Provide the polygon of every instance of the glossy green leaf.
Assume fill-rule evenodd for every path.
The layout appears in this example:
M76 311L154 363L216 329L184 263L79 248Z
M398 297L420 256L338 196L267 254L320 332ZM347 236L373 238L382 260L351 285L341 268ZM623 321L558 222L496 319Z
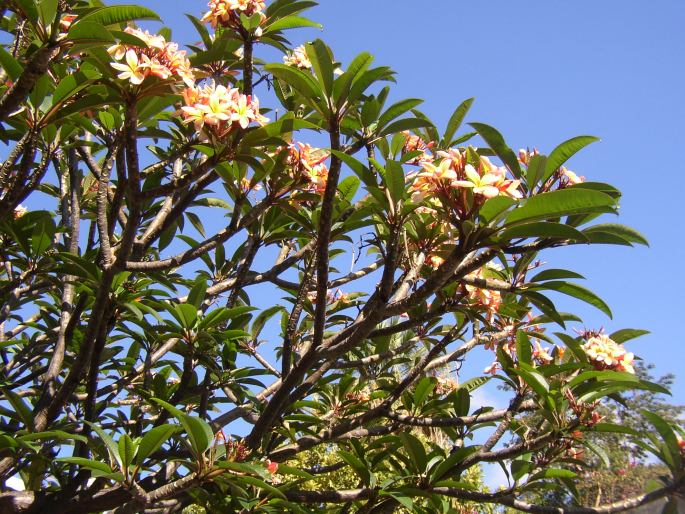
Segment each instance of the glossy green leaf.
M630 340L640 337L651 333L647 330L637 329L622 329L617 331L616 331L609 335L610 338L617 343L621 344Z
M583 231L584 234L589 237L602 234L618 237L630 243L640 244L642 245L649 246L647 239L637 231L629 227L623 225L610 223L605 223L591 226Z
M390 160L386 162L385 176L386 186L393 201L396 203L404 199L405 192L405 176L404 171L400 163Z
M578 242L588 242L588 238L581 232L575 228L561 223L547 222L535 222L526 224L513 226L506 229L500 233L500 238L505 241L518 238L551 238L567 240Z
M91 22L103 25L105 26L133 21L142 19L160 21L159 16L153 11L147 8L134 5L118 5L99 8L79 18L75 25L86 22Z
M402 100L390 106L378 119L378 127L381 128L385 127L388 123L409 111L424 102L420 99L409 98L409 99Z
M55 459L56 461L70 464L74 464L80 467L99 472L108 474L112 472L110 466L105 463L89 459L77 457L63 457Z
M213 439L213 432L209 424L200 418L186 414L170 404L158 398L152 398L152 400L164 408L178 420L188 437L190 445L196 457L202 455L210 446Z
M312 21L304 17L292 15L294 16L286 16L278 19L264 28L264 34L268 34L273 32L290 29L307 27L318 28L322 28L321 24Z
M319 39L306 44L305 48L315 74L323 92L328 97L332 96L334 76L334 67L331 52L325 43Z
M545 167L545 172L542 178L543 183L570 158L581 149L590 144L599 140L600 139L592 136L578 136L564 142L557 146L549 155Z
M4 48L0 47L0 67L6 72L8 77L13 81L17 80L23 70L22 65L8 52Z
M118 453L122 463L122 468L127 469L132 462L136 451L136 446L128 434L122 434L118 441Z
M579 285L562 281L550 281L535 286L536 289L545 289L552 290L571 296L587 303L597 308L611 318L614 317L609 307L601 298L591 291Z
M511 148L507 146L502 135L497 130L492 127L482 123L470 123L469 125L473 127L488 145L509 169L516 178L520 178L522 174L518 158Z
M445 132L443 136L442 146L447 147L452 144L453 139L457 131L460 127L466 115L474 102L474 98L469 98L461 103L452 114L447 124Z
M136 454L136 463L139 465L149 456L159 449L170 437L178 431L178 426L166 424L155 427L149 430L142 438L138 446Z
M88 43L113 43L115 40L114 36L101 24L93 21L82 21L71 26L67 34L68 39L79 44Z
M506 217L506 224L520 223L526 221L549 219L576 214L600 212L614 212L616 201L608 195L598 191L578 189L562 189L532 196L524 201Z

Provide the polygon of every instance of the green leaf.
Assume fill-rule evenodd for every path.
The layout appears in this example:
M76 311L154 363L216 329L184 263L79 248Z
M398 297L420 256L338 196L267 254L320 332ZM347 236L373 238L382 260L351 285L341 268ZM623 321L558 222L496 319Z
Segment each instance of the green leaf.
M334 77L334 68L330 49L326 46L324 42L318 39L305 45L307 55L312 64L312 67L317 77L322 89L325 93L326 97L330 97L332 93Z
M321 108L316 104L315 100L326 97L320 86L314 80L312 76L290 66L283 64L267 64L263 69L270 73L275 77L281 80L293 88L305 98L310 101L309 103L315 105L317 110Z
M58 0L39 0L36 4L38 14L41 21L44 27L48 27L54 22L57 11L58 4Z
M569 279L567 278L578 279L584 279L585 277L575 272L567 270L561 269L548 269L540 272L530 279L530 282L538 282L548 280Z
M557 478L574 478L578 475L576 473L570 470L557 468L549 468L536 473L530 477L529 482L542 479Z
M442 146L447 147L452 144L452 141L456 132L460 127L466 115L474 102L474 98L469 98L460 104L449 119L444 135L443 134Z
M188 436L190 445L196 457L200 456L209 448L213 438L213 432L209 424L201 419L184 413L170 404L158 398L152 398L152 400L164 408L177 419L182 426Z
M547 157L542 155L532 155L528 164L526 176L526 182L529 192L533 190L543 176L547 160Z
M18 437L19 440L24 441L46 440L65 441L79 441L85 443L89 440L84 436L76 434L72 434L59 430L53 430L51 431L41 432L26 434Z
M207 288L207 284L204 278L200 276L196 279L194 284L188 294L187 303L195 307L196 311L200 308L204 300Z
M372 171L357 159L350 155L340 151L332 150L332 154L342 160L364 183L367 187L377 187L376 177Z
M413 130L418 128L433 127L433 124L428 120L420 118L404 118L391 123L382 130L379 135L382 137L407 130Z
M108 434L100 427L93 423L87 422L94 432L95 431L100 438L104 442L109 454L110 458L112 462L115 462L121 467L123 463L119 454L119 449L118 444L114 442L113 438Z
M23 15L30 21L34 23L38 20L38 15L37 2L34 0L15 0L14 2L19 8Z
M457 464L476 451L477 447L463 447L452 453L432 470L430 474L430 483L434 484L444 478Z
M501 240L509 240L519 238L528 238L532 237L547 238L554 238L579 242L588 242L588 238L581 232L575 228L565 224L550 222L534 222L529 224L519 225L505 229L500 235Z
M355 176L348 176L338 184L338 189L343 199L350 203L352 202L360 184L360 179Z
M133 442L129 435L124 433L120 437L118 441L118 453L122 463L122 470L127 469L132 462L136 451L136 446Z
M516 350L519 361L529 365L533 364L532 363L532 348L530 340L527 333L519 329L516 334Z
M583 233L589 236L602 234L616 236L630 243L640 244L642 245L649 246L647 239L637 231L629 227L620 224L606 223L602 224L594 225L584 230Z
M545 289L552 290L571 296L587 303L595 307L606 314L609 318L613 318L613 315L609 307L601 298L591 291L577 284L560 281L550 281L543 284L532 286L536 289Z
M403 443L405 449L413 464L416 471L422 474L426 467L427 459L425 449L422 442L414 436L403 431L399 436Z
M363 74L368 68L373 61L373 56L367 52L362 52L356 56L348 66L346 71L335 80L333 87L333 96L337 108L340 109L348 99L348 95L352 85L359 75ZM362 120L365 120L363 113Z
M115 40L114 36L101 24L93 21L81 21L71 26L67 34L67 38L80 44L85 43L113 43Z
M465 388L461 387L455 392L454 408L456 416L464 416L468 415L470 408L470 394Z
M239 482L243 482L258 488L266 491L270 494L284 500L286 499L285 495L281 491L275 487L269 484L258 478L251 476L243 476L239 478Z
M522 174L518 158L512 149L507 146L502 135L494 128L485 124L479 123L470 123L469 125L473 127L488 145L509 169L516 178L520 178Z
M52 246L56 228L54 221L50 218L42 217L37 222L33 229L31 244L33 252L33 256L36 258L41 257L45 251L51 246Z
M434 380L429 377L423 377L418 383L415 388L413 396L413 403L416 408L420 407L424 402L426 398L433 390L435 386Z
M12 391L5 388L0 389L0 390L23 423L27 430L32 431L33 429L33 420L32 407L27 403L18 395Z
M21 64L9 53L0 46L0 66L4 69L8 76L12 81L16 81L22 72L23 68Z
M520 363L518 368L512 368L511 371L522 377L535 393L542 398L544 398L548 395L550 390L548 382L543 375L530 366L524 363Z
M610 196L604 193L592 190L568 188L544 193L533 196L520 203L518 208L514 209L507 217L506 223L511 224L535 220L540 220L578 214L615 211L616 201Z
M620 344L633 339L640 337L651 333L647 330L637 329L622 329L612 333L609 337L614 341Z
M381 67L363 71L359 73L353 81L351 85L349 93L347 96L347 102L350 103L356 102L369 87L374 83L381 80L392 80L392 76L393 72L387 67Z
M405 178L404 171L400 163L389 159L386 163L386 170L385 177L386 185L390 194L390 196L395 203L399 202L404 199L405 191Z
M600 445L586 439L581 442L585 447L589 449L599 457L605 467L608 468L611 466L611 462L607 453Z
M136 454L136 463L139 465L150 455L159 449L172 435L178 431L178 426L167 424L159 426L153 428L143 436L138 446L138 450Z
M378 119L378 127L382 128L396 118L409 111L424 102L420 99L409 98L398 102L389 107Z
M678 442L676 435L669 423L656 414L645 410L640 411L643 416L647 418L657 431L666 445L678 469L680 469L682 459Z
M580 150L586 146L600 139L592 136L578 136L566 141L562 143L553 150L548 157L545 167L545 172L542 178L543 183L571 157Z
M114 6L103 7L90 12L79 19L75 25L85 22L91 22L98 23L105 26L127 22L142 19L161 21L158 15L153 11L144 7L133 5L118 5Z
M84 458L76 457L62 457L56 459L56 461L70 464L74 464L80 467L99 472L107 474L111 473L112 471L111 467L105 463Z
M282 30L306 27L318 28L321 29L322 25L300 16L285 16L273 22L264 29L264 34L268 34L274 32Z
M186 303L187 304L179 304L174 306L175 313L177 314L177 318L181 324L182 327L188 329L193 328L198 318L197 312L198 308L194 305Z
M365 485L369 485L371 474L366 464L360 459L355 455L350 452L342 450L338 450L337 454L343 461L349 465L352 469L362 480Z

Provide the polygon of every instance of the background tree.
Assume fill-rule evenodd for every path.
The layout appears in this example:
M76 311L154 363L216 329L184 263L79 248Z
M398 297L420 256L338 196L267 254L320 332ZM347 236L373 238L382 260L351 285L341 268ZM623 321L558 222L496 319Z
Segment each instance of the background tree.
M316 24L301 15L313 1L212 0L202 19L190 16L201 42L181 51L165 27L154 34L135 27L136 20L158 20L154 12L139 6L105 6L95 0L11 0L2 6L0 117L5 154L0 170L0 374L0 484L21 480L26 490L0 492L0 512L177 512L191 505L223 512L451 512L468 504L502 505L529 512L618 512L683 490L682 429L653 412L641 413L653 431L632 442L661 459L668 470L658 489L597 508L547 507L520 499L532 491L573 486L578 449L598 450L585 435L594 431L635 434L624 425L601 421L600 399L631 390L667 392L662 386L634 374L633 355L622 345L643 331L587 332L578 337L556 331L579 318L558 311L548 293L564 293L612 314L603 300L574 281L578 273L541 265L540 251L576 244L645 244L644 238L632 229L596 218L617 212L620 192L608 184L586 181L565 167L567 160L596 138L580 135L543 154L533 149L513 153L497 130L480 122L460 131L473 100L461 102L442 131L417 109L420 99L388 102L393 73L366 53L340 64L321 40L292 49L284 31ZM502 381L511 391L507 409L471 406L472 392L491 380ZM482 488L477 476L482 462L499 463L512 477L508 487L493 493ZM494 360L484 376L467 363L478 351L492 352ZM264 62L268 45L284 54L283 63ZM325 488L327 475L332 485L349 478L349 489ZM279 108L261 109L255 92Z

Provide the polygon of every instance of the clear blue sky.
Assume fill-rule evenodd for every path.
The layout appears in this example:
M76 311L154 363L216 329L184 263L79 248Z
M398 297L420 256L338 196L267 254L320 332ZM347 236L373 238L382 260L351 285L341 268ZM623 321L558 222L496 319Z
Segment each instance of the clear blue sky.
M563 304L583 315L588 328L606 327L608 332L624 327L649 329L652 334L628 344L631 350L657 365L657 373L679 373L685 360L681 323L685 318L681 296L685 281L676 264L685 257L682 223L683 195L680 188L685 172L681 164L685 138L682 128L684 110L685 1L663 0L656 2L576 0L572 2L545 0L466 2L447 0L417 2L405 0L324 0L309 14L324 25L324 31L308 30L290 32L293 45L321 36L332 47L338 59L345 62L364 49L375 55L377 64L390 65L399 75L393 98L418 97L427 100L422 109L437 123L443 126L455 106L466 97L477 97L468 120L486 122L498 128L513 148L535 146L545 153L562 141L576 135L589 134L603 138L570 161L570 168L589 179L612 183L624 192L619 222L633 226L649 237L651 248L584 247L548 252L544 257L552 266L574 268L588 277L586 284L607 300L616 314L613 321L575 301ZM144 0L137 2L158 10L180 44L196 40L183 13L188 11L198 16L205 11L206 3ZM673 391L676 402L685 403L685 382L680 378Z

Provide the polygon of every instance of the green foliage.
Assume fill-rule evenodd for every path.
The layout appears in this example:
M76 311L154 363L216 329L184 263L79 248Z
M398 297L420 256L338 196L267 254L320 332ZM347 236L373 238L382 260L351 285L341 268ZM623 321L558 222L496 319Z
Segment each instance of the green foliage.
M4 151L0 176L0 487L21 479L29 494L7 491L0 495L0 509L21 512L238 512L271 513L347 512L490 513L518 498L595 503L629 492L627 480L614 481L598 466L624 466L628 448L642 459L625 474L634 480L662 473L655 496L666 496L670 484L683 479L683 430L673 409L654 396L667 393L668 380L655 382L633 366L632 340L647 332L640 329L572 332L579 316L557 311L557 292L613 315L609 305L584 285L576 271L541 266L542 251L578 244L647 245L646 239L634 229L613 223L621 193L603 182L585 182L564 166L595 137L577 136L545 154L533 151L514 153L499 130L480 122L463 128L474 99L459 104L443 129L418 110L420 98L390 100L395 73L364 51L344 64L320 38L295 49L285 37L292 29L320 26L305 15L315 2L305 0L245 1L241 7L214 1L204 16L187 15L200 41L179 52L167 27L152 35L135 27L139 20L160 21L147 6L105 5L100 0L13 0L0 8L0 135ZM501 383L511 395L508 410L476 404L477 389ZM497 463L512 479L506 493L486 490L481 463ZM469 365L480 351L496 360L483 374ZM276 62L264 61L274 50L285 55ZM596 490L582 482L600 476ZM647 465L647 453L663 463ZM594 456L582 462L579 450Z

